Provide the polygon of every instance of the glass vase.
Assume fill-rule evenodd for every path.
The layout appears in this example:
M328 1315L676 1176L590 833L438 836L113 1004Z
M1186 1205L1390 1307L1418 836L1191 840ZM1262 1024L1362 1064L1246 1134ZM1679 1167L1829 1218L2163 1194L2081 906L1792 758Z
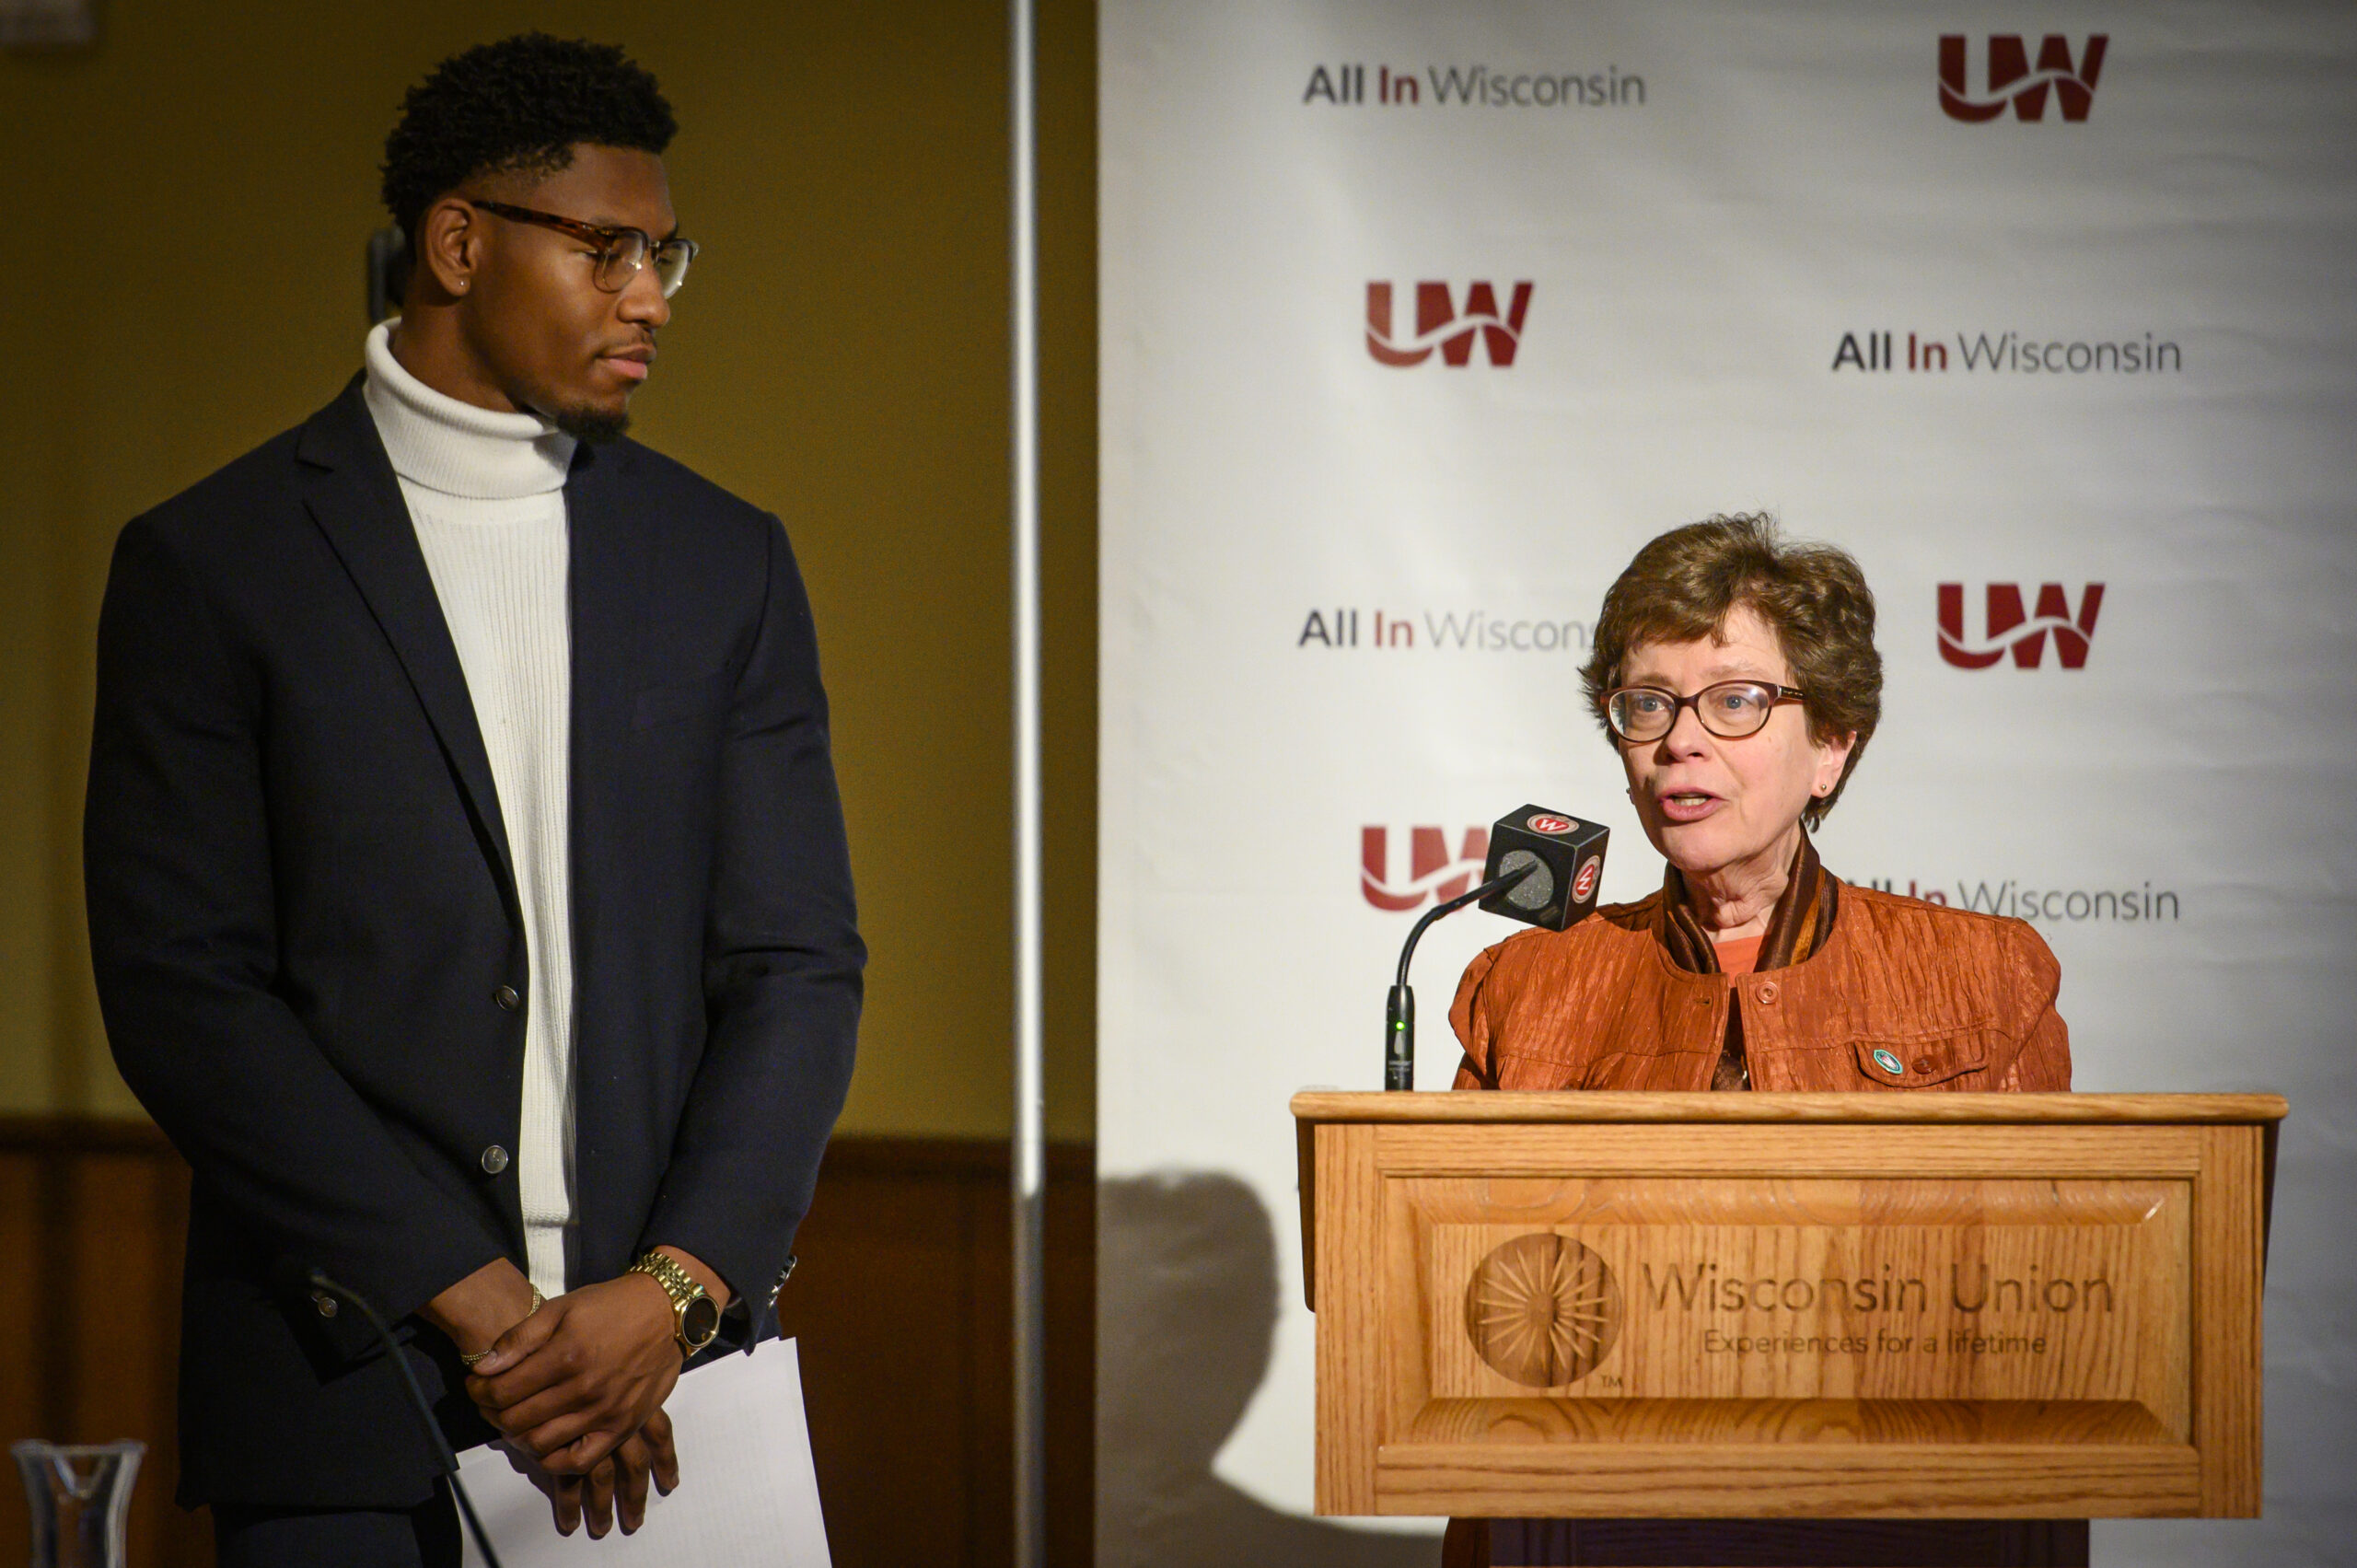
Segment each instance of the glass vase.
M31 1568L125 1568L127 1512L145 1445L131 1440L94 1446L65 1446L30 1439L11 1445L29 1494L32 1541Z

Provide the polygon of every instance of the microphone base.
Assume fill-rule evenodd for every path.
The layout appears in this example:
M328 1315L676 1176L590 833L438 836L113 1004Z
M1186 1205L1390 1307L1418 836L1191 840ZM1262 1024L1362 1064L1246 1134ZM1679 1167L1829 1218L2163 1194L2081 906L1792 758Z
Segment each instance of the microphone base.
M1386 1091L1407 1091L1413 1090L1414 1042L1414 1000L1411 987L1397 983L1387 992L1386 1028L1385 1086Z

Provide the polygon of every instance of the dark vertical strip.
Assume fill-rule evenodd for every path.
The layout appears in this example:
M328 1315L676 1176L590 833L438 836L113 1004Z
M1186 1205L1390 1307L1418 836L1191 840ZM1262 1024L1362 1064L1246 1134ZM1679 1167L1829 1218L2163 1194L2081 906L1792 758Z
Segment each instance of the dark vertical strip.
M210 1517L182 1511L173 1502L181 1477L177 1419L178 1368L184 1250L189 1220L191 1172L176 1155L167 1153L157 1159L155 1169L154 1279L157 1282L155 1326L167 1353L154 1358L148 1398L151 1449L141 1490L146 1498L149 1547L143 1560L174 1564L211 1561Z
M70 1287L75 1270L79 1204L74 1168L80 1154L66 1139L44 1143L36 1153L37 1220L40 1253L44 1271L52 1273L54 1284L35 1294L33 1351L37 1357L38 1410L41 1434L53 1441L74 1442L77 1323L72 1306L77 1293Z
M958 1442L963 1481L961 1503L962 1541L956 1561L972 1564L981 1546L989 1512L984 1508L981 1479L986 1471L983 1434L988 1414L975 1348L983 1328L980 1320L981 1249L986 1243L979 1224L978 1204L1001 1197L994 1182L987 1194L980 1191L968 1172L951 1176L948 1193L958 1214L957 1252L957 1322L961 1330L956 1361Z

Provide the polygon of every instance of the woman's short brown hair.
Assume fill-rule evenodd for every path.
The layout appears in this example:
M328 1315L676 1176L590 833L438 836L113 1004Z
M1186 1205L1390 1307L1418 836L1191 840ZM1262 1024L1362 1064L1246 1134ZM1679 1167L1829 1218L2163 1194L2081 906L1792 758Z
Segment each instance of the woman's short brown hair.
M1620 681L1627 655L1641 644L1691 642L1719 635L1734 610L1747 606L1776 633L1805 701L1813 737L1821 745L1852 733L1856 738L1840 779L1829 796L1810 802L1802 819L1812 829L1833 808L1879 720L1882 664L1874 644L1875 601L1855 558L1833 545L1785 543L1770 514L1719 515L1665 532L1643 547L1608 591L1582 676L1590 707L1617 749L1620 743L1605 721L1607 698Z

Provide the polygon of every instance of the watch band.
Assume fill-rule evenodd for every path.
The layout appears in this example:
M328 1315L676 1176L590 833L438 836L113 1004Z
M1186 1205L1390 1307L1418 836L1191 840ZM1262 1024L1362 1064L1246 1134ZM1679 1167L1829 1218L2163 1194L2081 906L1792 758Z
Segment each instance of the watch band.
M702 1286L668 1255L651 1249L625 1271L647 1275L662 1287L671 1303L674 1318L674 1340L684 1358L691 1357L707 1347L717 1335L719 1320L718 1307Z

